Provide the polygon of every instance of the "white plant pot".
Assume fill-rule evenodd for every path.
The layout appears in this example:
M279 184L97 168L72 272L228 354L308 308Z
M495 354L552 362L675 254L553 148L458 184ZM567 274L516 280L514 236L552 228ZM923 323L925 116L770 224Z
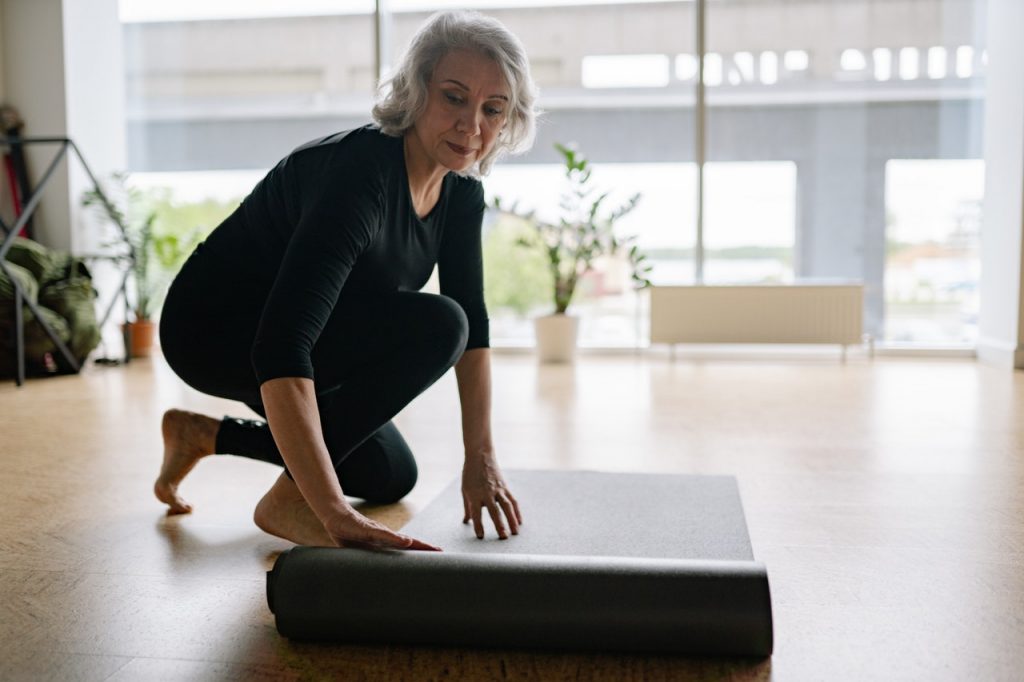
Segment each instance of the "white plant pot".
M545 363L561 363L572 362L574 358L577 342L579 318L565 314L552 314L535 318L535 335L539 361Z

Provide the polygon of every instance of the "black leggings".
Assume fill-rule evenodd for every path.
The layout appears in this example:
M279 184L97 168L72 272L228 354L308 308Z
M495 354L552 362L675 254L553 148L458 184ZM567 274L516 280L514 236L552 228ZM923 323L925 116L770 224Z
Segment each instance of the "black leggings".
M414 487L418 472L413 454L391 419L409 402L440 378L463 354L468 334L468 323L462 308L449 297L415 292L397 292L339 301L313 350L314 383L323 434L344 494L383 504L398 501ZM166 360L180 378L201 393L241 401L265 418L257 380L250 363L250 351L262 306L240 304L236 294L225 294L214 267L208 267L194 254L173 283L164 304L160 325L161 346ZM225 417L218 432L215 451L286 466L265 421Z

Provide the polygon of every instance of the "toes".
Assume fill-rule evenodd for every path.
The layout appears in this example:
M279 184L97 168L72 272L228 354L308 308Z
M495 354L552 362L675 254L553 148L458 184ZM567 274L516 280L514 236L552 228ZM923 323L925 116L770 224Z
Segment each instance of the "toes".
M180 513L184 513L192 510L192 506L188 503L175 491L172 492L171 507Z
M177 498L169 504L169 509L168 513L172 515L183 514L189 513L194 509L191 505L179 498Z
M170 486L165 483L158 481L154 486L154 492L158 500L168 505L168 514L172 515L190 513L194 508L178 495L174 487Z

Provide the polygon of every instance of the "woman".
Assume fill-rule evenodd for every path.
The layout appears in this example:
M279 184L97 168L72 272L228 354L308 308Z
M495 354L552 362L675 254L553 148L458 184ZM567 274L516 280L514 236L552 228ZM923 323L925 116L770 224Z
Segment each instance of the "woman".
M483 509L487 511L501 540L517 533L523 517L497 463L490 431L490 365L487 315L482 294L481 225L484 203L479 176L486 174L499 155L528 148L534 134L534 89L523 47L499 22L473 12L435 14L419 31L373 112L376 124L326 137L299 147L272 169L235 211L193 253L173 283L163 309L160 332L165 359L184 382L205 393L246 403L267 421L210 417L173 409L163 416L164 460L154 491L173 514L192 511L176 489L201 456L225 452L285 466L285 470L255 508L254 520L262 530L300 544L439 550L358 514L345 499L346 494L377 503L395 503L411 490L417 479L416 460L390 419L454 365L460 394L465 452L462 484L465 524L472 520L477 538L484 538ZM437 263L442 295L419 293Z

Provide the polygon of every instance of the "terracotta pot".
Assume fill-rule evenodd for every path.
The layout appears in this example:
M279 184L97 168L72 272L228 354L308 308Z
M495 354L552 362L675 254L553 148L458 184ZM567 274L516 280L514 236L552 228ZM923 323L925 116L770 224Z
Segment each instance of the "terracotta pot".
M130 357L135 358L149 357L152 352L157 325L152 320L140 320L122 325L126 348L130 350Z
M545 363L563 363L572 362L574 358L577 342L579 318L566 314L553 314L535 318L535 335L539 361Z

